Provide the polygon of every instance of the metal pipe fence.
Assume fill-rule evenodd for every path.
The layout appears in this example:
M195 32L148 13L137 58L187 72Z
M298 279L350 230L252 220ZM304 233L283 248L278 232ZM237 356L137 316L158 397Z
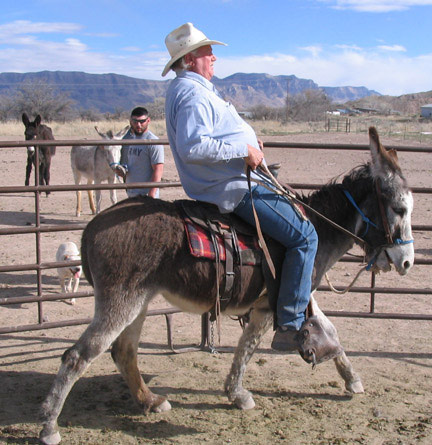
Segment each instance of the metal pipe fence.
M23 193L33 193L35 198L34 212L35 218L35 225L31 227L0 228L0 235L35 234L36 262L18 265L12 264L0 266L0 272L35 271L37 279L37 296L28 297L0 298L0 306L4 305L26 303L38 303L38 323L27 325L0 327L0 334L46 329L84 324L88 324L91 319L82 319L48 322L44 322L43 311L43 302L73 298L83 298L93 296L93 292L63 293L49 295L43 294L42 277L42 271L68 265L79 265L79 261L71 263L61 262L42 262L40 234L44 233L66 231L82 231L87 223L81 223L54 225L41 225L40 204L40 193L45 192L54 192L86 190L102 190L157 187L161 188L170 187L182 187L179 182L144 183L125 184L121 183L92 185L14 186L0 187L0 194ZM366 293L370 294L370 307L369 312L325 311L326 315L338 317L403 319L416 320L432 320L432 314L376 313L375 308L375 294L401 294L432 295L432 288L415 288L379 287L375 285L375 274L371 273L371 285L367 287L353 287L349 292ZM0 141L0 149L22 147L26 147L30 145L49 146L99 145L133 145L154 144L156 141L129 140L125 141L113 140L74 140L36 141ZM263 146L271 148L279 148L362 151L369 150L369 145L323 144L275 142L265 142ZM165 315L168 328L168 344L175 353L183 350L175 350L172 343L170 322L172 314L180 311L174 308L151 310L148 315ZM432 153L432 147L392 146L387 145L386 148L395 148L399 152L424 153ZM207 314L202 317L202 331L200 349L204 346L208 338L208 318ZM296 189L312 190L320 187L320 185L307 183L294 183L289 184ZM413 193L432 194L432 188L424 187L412 187ZM432 231L432 225L413 225L413 231ZM415 265L431 266L432 260L415 258ZM344 262L361 262L356 258L346 255L339 261ZM331 287L322 285L317 291L331 291ZM36 167L35 172L35 184L39 184L39 173ZM158 144L168 145L168 140L157 140ZM36 150L36 165L38 165L38 150Z

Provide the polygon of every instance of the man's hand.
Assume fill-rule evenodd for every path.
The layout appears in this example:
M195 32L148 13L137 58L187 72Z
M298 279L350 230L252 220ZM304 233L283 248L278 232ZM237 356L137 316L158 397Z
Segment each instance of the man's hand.
M125 182L127 173L127 169L122 165L121 164L117 164L113 169L116 174L123 179L123 182Z
M248 155L245 159L246 164L252 168L254 170L262 163L264 156L263 152L259 149L252 146L248 144L247 146L248 148Z

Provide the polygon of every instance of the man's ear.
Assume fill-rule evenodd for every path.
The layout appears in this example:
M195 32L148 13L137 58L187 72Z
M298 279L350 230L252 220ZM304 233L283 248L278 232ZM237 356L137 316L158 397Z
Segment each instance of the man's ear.
M184 57L184 59L187 65L189 65L194 62L194 58L192 53L187 53Z

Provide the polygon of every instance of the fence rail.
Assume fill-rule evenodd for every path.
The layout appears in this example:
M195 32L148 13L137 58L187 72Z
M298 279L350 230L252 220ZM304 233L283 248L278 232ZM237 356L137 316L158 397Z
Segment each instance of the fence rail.
M47 295L43 294L41 275L42 270L60 267L71 263L53 262L42 262L40 233L83 230L87 223L82 223L55 225L41 225L39 195L45 191L55 192L85 190L100 190L159 187L181 187L180 182L163 182L159 183L108 184L92 185L14 186L0 187L0 194L21 193L33 193L35 197L35 227L25 227L0 228L0 235L35 234L36 240L36 263L16 265L16 264L0 266L0 272L35 271L37 276L37 296L31 297L0 298L0 305L24 303L38 303L38 323L29 325L0 327L0 334L45 329L90 323L90 319L69 320L49 323L43 321L43 302L58 300L65 300L72 297L77 298L93 297L93 292L81 292L73 294L64 294ZM421 294L428 295L432 294L432 289L424 288L415 289L411 288L379 287L375 286L375 276L372 272L370 287L353 287L350 292L370 293L370 308L368 312L324 311L329 316L339 317L404 319L415 320L432 320L432 315L425 314L375 313L375 295L380 293L391 294ZM270 148L280 148L332 150L346 150L350 151L369 150L369 145L323 144L275 142L267 142L263 145ZM82 145L84 141L70 140L65 141L58 140L54 141L0 141L0 149L24 147L31 145L60 146ZM121 144L134 145L153 144L155 141L133 141L85 140L85 145L117 145ZM424 153L432 153L432 147L392 146L386 148L395 148L399 152ZM181 311L174 308L149 311L149 315L166 315L168 330L171 334L170 319L171 314ZM208 319L206 314L202 320L202 335L200 348L204 345L208 337ZM297 189L317 189L321 185L305 183L295 183L290 185ZM412 187L413 193L432 194L432 188L422 187ZM432 231L432 225L414 225L412 230ZM415 264L428 266L432 265L432 260L415 258ZM340 262L359 262L360 260L345 255ZM317 291L330 291L330 286L320 286ZM167 140L158 140L158 144L169 145ZM35 183L38 184L38 169L35 169ZM168 342L173 351L172 342L169 333Z

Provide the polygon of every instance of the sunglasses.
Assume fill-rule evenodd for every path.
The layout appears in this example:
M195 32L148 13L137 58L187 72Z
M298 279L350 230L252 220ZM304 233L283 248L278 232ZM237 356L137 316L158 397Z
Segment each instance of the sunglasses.
M149 118L148 117L144 119L140 119L132 118L131 120L136 123L143 124L147 122Z

